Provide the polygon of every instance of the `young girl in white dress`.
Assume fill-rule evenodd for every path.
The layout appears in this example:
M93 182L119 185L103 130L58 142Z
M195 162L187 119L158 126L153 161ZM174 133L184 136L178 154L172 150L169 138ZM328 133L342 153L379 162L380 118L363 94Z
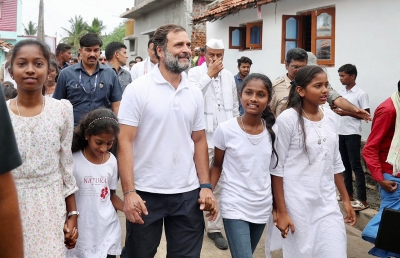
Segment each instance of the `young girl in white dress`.
M271 171L273 193L277 211L277 225L283 237L283 257L288 258L308 258L312 257L335 258L347 258L347 240L344 222L354 225L356 221L355 213L350 203L343 179L342 173L344 169L338 148L338 137L335 125L335 115L330 109L324 110L319 106L326 102L328 93L328 82L326 73L318 66L308 66L300 69L296 74L293 82L288 101L288 109L279 115L276 122L279 129L277 137L277 152L280 158L277 168ZM343 218L336 197L335 184L341 196L347 215Z
M116 210L122 211L123 207L123 202L116 194L116 190L118 186L117 172L118 173L117 161L114 155L107 151L113 146L119 131L119 127L117 119L112 110L101 108L92 111L83 117L80 123L75 129L73 139L72 147L74 163L74 175L79 189L76 193L76 200L77 206L80 212L79 223L79 238L75 248L67 251L67 257L86 258L114 258L121 253L121 226L117 215Z
M214 188L219 179L222 190L220 208L232 258L252 258L255 249L259 241L272 210L272 200L270 170L270 166L274 167L277 162L271 162L272 156L277 157L274 147L276 127L273 127L275 119L273 114L269 107L272 93L272 84L268 77L261 74L254 73L247 76L243 82L240 97L244 112L243 116L231 119L219 125L216 130L212 140L215 146L215 155L211 170L211 182Z
M12 172L16 183L22 222L24 242L24 257L65 257L64 240L67 248L74 248L77 236L77 212L74 193L77 189L75 179L73 175L73 162L71 148L73 129L73 108L68 100L56 100L42 95L43 85L49 73L50 53L47 46L35 40L23 40L15 45L11 54L10 74L16 82L18 90L18 96L8 101L8 108L16 137L19 151L23 160L23 164ZM65 224L65 236L63 230Z

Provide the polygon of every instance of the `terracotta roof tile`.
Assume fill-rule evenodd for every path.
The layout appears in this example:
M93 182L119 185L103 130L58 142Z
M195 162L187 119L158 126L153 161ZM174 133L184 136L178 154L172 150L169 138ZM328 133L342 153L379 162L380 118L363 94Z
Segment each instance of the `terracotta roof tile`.
M4 47L8 49L12 49L13 47L13 45L5 41L1 40L0 41L0 47Z
M236 13L244 9L255 8L262 5L277 1L279 0L225 0L219 4L210 8L204 13L200 16L192 18L194 24L206 21L214 21L218 19L222 19L228 15Z

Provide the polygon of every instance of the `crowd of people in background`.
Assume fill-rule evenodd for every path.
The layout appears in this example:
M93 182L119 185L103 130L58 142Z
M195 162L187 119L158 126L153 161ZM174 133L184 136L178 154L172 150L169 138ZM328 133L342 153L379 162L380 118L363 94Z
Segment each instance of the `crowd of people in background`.
M8 194L14 196L7 216L12 237L0 245L0 252L12 247L12 257L56 257L155 257L164 228L167 244L167 257L200 257L204 233L222 250L229 249L233 258L251 258L267 226L267 255L272 242L282 247L284 257L347 257L347 241L345 224L354 225L357 221L355 212L368 208L364 170L361 165L361 122L370 120L369 96L356 83L357 67L347 63L337 70L344 88L338 92L331 87L325 69L317 65L315 54L299 48L288 50L285 59L286 74L273 81L264 74L251 73L252 60L245 56L238 59L235 75L223 67L225 44L219 39L209 39L205 46L196 46L192 57L190 40L184 28L178 25L168 24L158 28L148 42L146 59L139 56L128 62L127 47L121 42L112 42L104 47L101 38L92 32L80 37L78 57L72 57L72 47L63 43L58 44L53 57L46 45L34 40L23 40L15 45L0 72L2 84L1 99L1 156L0 185L7 181ZM382 200L380 215L385 207L400 209L390 194L400 192L397 187L400 159L397 153L400 132L396 131L400 112L400 88L375 111L371 134L362 153L374 179L379 183ZM374 243L381 216L376 216L366 227L363 238ZM123 212L127 218L125 248L121 246L121 228L116 210ZM375 247L370 253L377 255L394 255ZM118 180L121 180L123 199L117 196ZM338 201L343 201L345 217L340 212ZM356 195L353 190L352 170L356 180ZM279 230L281 238L272 238L274 230ZM327 101L331 108L323 107Z

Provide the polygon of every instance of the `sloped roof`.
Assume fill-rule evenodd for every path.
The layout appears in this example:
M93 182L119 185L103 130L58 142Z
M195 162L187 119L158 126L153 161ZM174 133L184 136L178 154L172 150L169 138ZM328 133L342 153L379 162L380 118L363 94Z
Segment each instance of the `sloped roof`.
M195 24L207 21L214 21L220 19L222 19L227 16L238 12L245 9L254 8L266 4L279 1L280 0L225 0L220 3L213 6L210 3L211 7L207 11L198 17L194 17L192 21Z
M13 47L13 45L5 41L1 40L0 41L0 46L3 47L7 48L8 49L12 49Z

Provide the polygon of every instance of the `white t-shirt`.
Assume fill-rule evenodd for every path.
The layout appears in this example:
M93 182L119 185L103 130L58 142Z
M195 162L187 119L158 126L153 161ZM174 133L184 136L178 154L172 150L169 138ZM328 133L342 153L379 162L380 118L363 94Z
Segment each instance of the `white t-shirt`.
M127 87L123 95L118 115L119 123L131 126L137 127L137 134L134 143L133 152L135 189L153 193L169 194L180 193L191 191L199 187L199 183L194 162L194 143L191 137L193 131L204 130L203 112L203 100L201 92L198 88L191 85L186 75L182 72L182 79L177 89L164 79L157 64L151 73L141 76Z
M270 167L275 167L275 161L271 165L272 147L272 142L271 137L266 128L261 134L255 135L247 135L241 128L238 123L237 118L233 118L220 124L215 131L212 140L215 147L225 151L223 166L223 171L219 183L222 189L220 208L222 217L226 219L235 219L247 221L253 223L267 223L270 214L272 209L272 195L271 190ZM274 132L277 133L277 127L273 126ZM256 146L250 142L256 143L259 142Z
M74 167L74 175L79 189L75 194L77 209L80 213L78 221L79 225L79 237L75 248L67 251L67 257L72 258L79 257L92 258L106 257L107 254L114 255L119 255L121 252L121 226L116 212L110 199L110 190L116 190L118 186L117 180L117 173L118 171L116 158L110 152L110 158L103 164L94 164L88 161L81 151L73 153Z
M369 103L369 99L368 94L356 85L350 90L348 92L345 87L339 92L342 97L347 99L351 103L357 107L365 110L366 109L370 108ZM354 134L361 135L362 128L361 127L362 120L360 119L354 118L350 116L339 116L337 120L338 120L338 135L352 135Z
M130 72L132 80L132 81L143 75L151 72L151 71L155 66L156 65L152 63L149 58L147 58L141 62L136 63L131 69Z

